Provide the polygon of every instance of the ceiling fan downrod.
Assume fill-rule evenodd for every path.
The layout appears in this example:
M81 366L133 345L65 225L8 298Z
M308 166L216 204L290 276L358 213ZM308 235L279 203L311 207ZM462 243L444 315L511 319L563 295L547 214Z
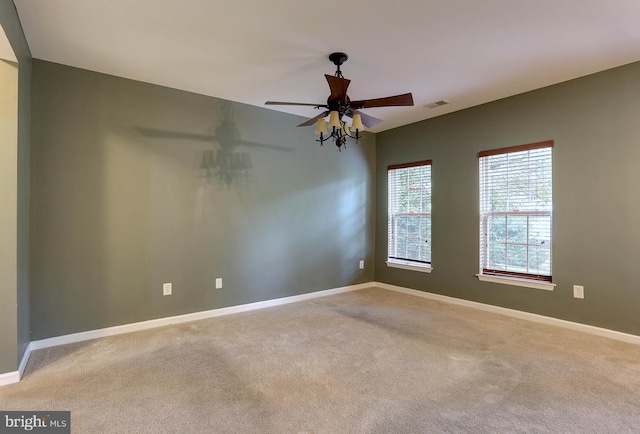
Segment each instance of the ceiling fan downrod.
M348 59L348 55L346 53L340 52L335 52L329 55L329 60L335 64L337 68L335 74L336 77L344 78L341 71L340 66Z

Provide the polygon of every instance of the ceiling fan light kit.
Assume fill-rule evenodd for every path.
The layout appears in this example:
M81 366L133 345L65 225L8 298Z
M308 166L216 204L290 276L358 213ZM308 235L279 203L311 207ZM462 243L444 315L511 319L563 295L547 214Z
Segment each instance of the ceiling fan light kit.
M322 146L325 141L333 140L339 151L345 146L348 138L354 139L357 143L366 127L370 128L383 121L358 111L364 108L395 106L414 106L411 93L375 99L353 101L346 95L350 80L344 78L340 67L348 58L347 54L340 52L336 52L329 55L329 60L337 66L334 76L325 75L330 88L330 94L326 104L297 103L287 102L267 101L265 105L293 105L312 106L316 109L325 109L321 114L304 122L297 126L307 126L316 125L315 134L320 136L317 140ZM347 122L346 118L351 118L351 127ZM329 115L329 121L328 126L325 119ZM327 130L327 125L331 130Z

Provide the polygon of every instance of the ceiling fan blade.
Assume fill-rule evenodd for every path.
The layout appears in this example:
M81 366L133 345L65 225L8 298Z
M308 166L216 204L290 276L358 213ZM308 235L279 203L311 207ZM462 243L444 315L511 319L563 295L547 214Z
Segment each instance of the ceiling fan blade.
M325 74L327 80L330 88L331 93L329 97L331 101L340 101L341 104L346 105L347 97L346 93L351 80L340 77L333 76Z
M297 127L304 126L308 126L312 125L316 123L318 119L322 118L328 115L330 111L326 111L313 118L311 118L304 122L296 126L299 126Z
M360 114L363 125L368 128L371 128L380 123L383 122L382 120L366 114L358 110L353 109L351 110L352 114Z
M302 103L290 102L266 101L264 105L283 105L304 106L324 107L326 107L322 104Z
M372 99L355 101L350 102L351 107L356 109L377 107L398 106L413 106L414 104L411 92L399 95L381 98Z

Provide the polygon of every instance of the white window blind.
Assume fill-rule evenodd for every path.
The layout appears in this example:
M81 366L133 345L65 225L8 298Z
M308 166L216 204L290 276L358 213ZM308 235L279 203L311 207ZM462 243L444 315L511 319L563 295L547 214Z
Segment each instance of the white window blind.
M427 265L431 263L431 160L388 166L388 259L406 261Z
M549 141L482 152L479 154L480 174L480 273L487 275L502 275L547 281L551 281L552 273L552 153L553 141Z

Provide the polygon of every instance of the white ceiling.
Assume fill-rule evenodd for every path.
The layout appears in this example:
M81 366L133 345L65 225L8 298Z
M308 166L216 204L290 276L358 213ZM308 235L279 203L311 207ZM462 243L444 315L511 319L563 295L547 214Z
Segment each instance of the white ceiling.
M345 78L352 79L348 95L353 99L366 99L413 92L415 107L372 108L363 111L385 121L372 131L377 132L640 60L640 0L349 0L325 0L321 2L289 0L14 0L32 53L35 58L259 106L268 100L325 103L329 90L323 74L334 74L335 66L326 58L333 50L346 52L350 59L341 67ZM312 107L269 107L309 117L319 113ZM451 101L449 105L433 109L424 106L440 99Z

